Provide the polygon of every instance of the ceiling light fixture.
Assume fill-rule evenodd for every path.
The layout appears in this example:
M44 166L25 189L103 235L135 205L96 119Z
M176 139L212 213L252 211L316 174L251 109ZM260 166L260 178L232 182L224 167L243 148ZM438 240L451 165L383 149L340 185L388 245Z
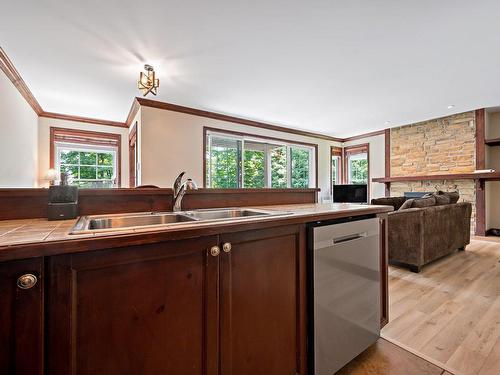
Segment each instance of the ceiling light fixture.
M151 65L145 64L144 67L146 73L142 72L140 73L140 77L138 81L138 88L141 92L144 97L149 93L152 93L153 95L157 95L157 90L159 86L159 79L156 78L154 69Z

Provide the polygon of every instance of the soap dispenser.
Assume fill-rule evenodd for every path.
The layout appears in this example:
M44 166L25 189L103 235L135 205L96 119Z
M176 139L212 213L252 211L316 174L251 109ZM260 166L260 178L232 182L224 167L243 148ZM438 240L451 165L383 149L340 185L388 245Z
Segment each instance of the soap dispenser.
M78 186L68 186L68 177L66 173L61 173L60 184L59 186L50 186L49 189L48 212L48 220L60 220L73 219L78 216Z

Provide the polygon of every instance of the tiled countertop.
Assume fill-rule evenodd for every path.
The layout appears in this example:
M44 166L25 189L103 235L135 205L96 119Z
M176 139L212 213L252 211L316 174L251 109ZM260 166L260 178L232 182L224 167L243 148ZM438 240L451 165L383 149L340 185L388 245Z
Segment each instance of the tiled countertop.
M51 221L43 219L10 220L0 221L0 260L5 260L26 257L28 254L17 256L11 253L18 248L22 254L21 248L30 247L29 256L37 256L35 248L43 245L44 250L50 243L59 244L62 253L65 246L77 242L109 238L123 237L122 246L126 245L127 239L131 236L149 235L153 233L160 233L164 234L175 233L178 237L181 232L199 230L199 236L209 231L212 235L215 229L226 230L236 229L241 230L241 226L261 223L264 227L278 221L284 225L289 224L369 214L378 214L392 211L392 207L384 206L349 204L302 204L294 205L252 207L266 210L287 212L287 214L264 217L251 217L235 220L224 220L213 222L188 222L180 224L167 224L159 226L117 231L74 235L69 233L77 220ZM41 250L39 256L48 255L58 253L53 250L47 253ZM81 247L78 251L82 251Z

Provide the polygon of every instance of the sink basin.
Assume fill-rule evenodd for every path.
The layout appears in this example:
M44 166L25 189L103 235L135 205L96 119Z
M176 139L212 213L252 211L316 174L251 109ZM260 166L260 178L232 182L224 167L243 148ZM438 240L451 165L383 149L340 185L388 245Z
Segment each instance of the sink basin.
M251 209L246 209L233 208L229 209L212 209L202 210L186 211L182 213L198 220L214 220L229 219L249 217L260 216L265 216L272 215L272 212L263 211Z
M112 231L116 230L136 228L152 226L179 223L196 221L196 218L176 213L163 213L159 214L151 213L142 213L138 214L109 215L95 216L87 216L81 217L73 228L71 234L89 233L99 231Z
M195 219L190 217L178 214L164 214L160 215L134 216L127 216L108 218L98 218L90 220L88 228L91 229L99 229L118 228L131 227L155 225L167 224L190 221L194 221Z
M287 212L269 211L253 209L233 208L223 208L219 209L206 209L177 212L154 213L150 212L145 213L84 216L79 219L69 234L77 234L92 233L116 231L165 225L174 225L191 222L205 222L225 220L234 220L255 217L287 214Z

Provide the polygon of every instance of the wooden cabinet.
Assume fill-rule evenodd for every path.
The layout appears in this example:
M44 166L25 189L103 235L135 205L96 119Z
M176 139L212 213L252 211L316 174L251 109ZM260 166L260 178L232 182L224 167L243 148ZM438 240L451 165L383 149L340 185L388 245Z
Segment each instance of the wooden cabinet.
M288 226L262 230L221 235L222 250L220 264L221 350L221 375L243 375L266 374L280 375L305 374L306 369L305 300L305 229L297 226ZM223 250L227 243L232 246L229 252Z
M0 372L13 375L41 375L43 371L43 275L43 260L39 258L0 263Z
M126 374L227 375L265 374L280 375L305 374L306 363L305 278L305 227L296 225L168 242L80 254L54 256L47 261L49 271L47 333L47 367L49 375Z
M217 375L218 361L218 311L217 298L219 258L210 255L210 248L219 242L216 236L169 242L81 254L56 256L49 259L50 280L48 306L48 374L57 375L76 374L80 375L101 374L113 375L162 374L190 375L199 374Z

